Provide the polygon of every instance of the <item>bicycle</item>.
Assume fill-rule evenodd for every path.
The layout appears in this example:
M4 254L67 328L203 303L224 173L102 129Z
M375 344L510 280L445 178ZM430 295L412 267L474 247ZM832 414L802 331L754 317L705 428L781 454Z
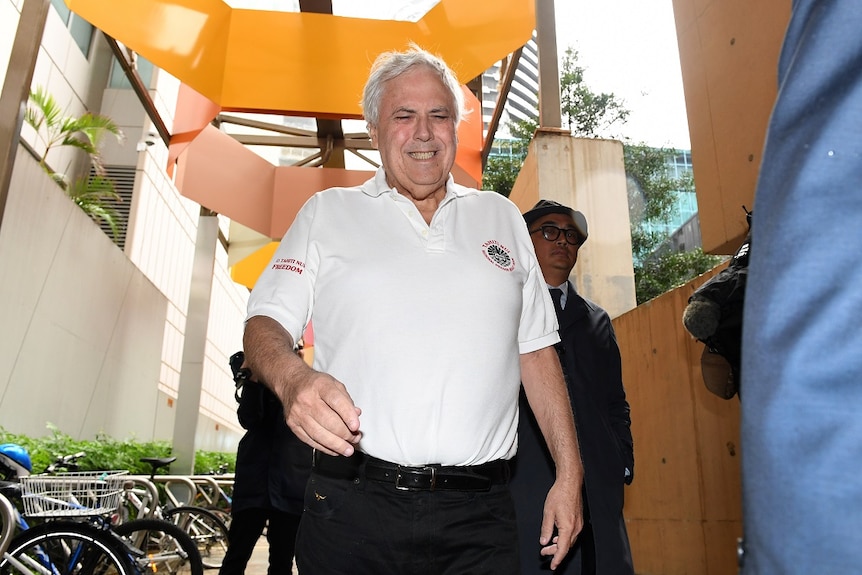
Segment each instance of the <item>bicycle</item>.
M178 526L189 535L196 546L206 569L220 569L227 548L228 540L228 527L214 512L207 509L186 504L178 499L171 489L171 483L180 483L189 493L189 500L193 500L198 488L188 475L156 475L157 470L175 461L176 457L160 458L144 458L140 460L153 466L150 476L130 476L129 480L135 484L126 490L121 511L126 517L163 519L171 522ZM165 484L164 494L167 502L163 503L156 482Z
M68 575L140 575L140 571L134 561L134 552L109 529L106 522L93 518L88 522L64 520L51 520L31 528L11 499L0 491L0 574L5 575L17 574ZM6 482L2 490L17 490L20 485Z
M196 484L197 492L191 504L196 507L201 507L215 513L225 524L230 529L232 501L232 492L234 481L234 474L228 472L228 464L221 464L218 469L201 475L193 475L188 478Z
M120 575L137 575L141 573L126 546L109 531L85 523L74 521L52 521L28 529L2 544L7 548L0 560L0 575L20 574L75 575L79 574ZM4 515L3 520L8 521L11 517Z
M128 485L126 472L57 472L58 468L78 469L77 461L85 454L79 453L60 457L47 468L55 474L30 476L26 475L29 465L16 469L14 474L7 474L7 478L18 481L7 488L13 491L16 500L20 500L26 516L39 518L76 517L87 515L109 516L115 521L119 515L117 509L121 495ZM130 521L121 525L112 525L110 520L104 519L100 525L114 535L128 548L130 557L141 572L156 572L176 574L203 575L204 568L196 545L181 528L166 520L151 519Z
M138 519L113 526L113 531L144 554L136 561L142 572L149 572L196 575L204 575L204 565L197 546L190 536L178 526L166 520L152 519Z
M204 567L198 547L186 531L169 520L155 517L141 518L123 522L118 522L121 514L115 511L112 515L113 523L112 530L134 548L141 551L135 560L142 571L174 574L203 575ZM47 468L58 476L57 468L78 469L77 460L84 456L83 451L75 454L60 457ZM122 472L123 485L114 509L119 508L119 502L134 483L125 472ZM73 476L78 472L70 471L58 475L66 478ZM108 472L102 472L102 477ZM51 481L49 476L45 481Z

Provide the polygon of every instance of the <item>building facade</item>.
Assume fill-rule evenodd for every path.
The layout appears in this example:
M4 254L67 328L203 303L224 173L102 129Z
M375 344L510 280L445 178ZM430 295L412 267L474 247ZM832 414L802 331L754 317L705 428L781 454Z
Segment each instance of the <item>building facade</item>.
M103 160L124 201L117 205L126 218L120 239L114 242L44 174L37 163L46 143L27 123L23 127L0 231L0 268L3 276L0 306L6 329L0 339L0 425L10 431L36 436L48 434L50 424L73 436L91 438L103 433L118 439L174 440L181 386L187 386L199 398L198 409L182 411L184 422L193 424L196 449L233 451L243 431L237 422L228 357L240 348L248 289L231 281L227 261L228 219L203 212L200 205L180 195L168 170L168 150L102 34L67 8L62 0L51 0L31 86L43 88L71 118L89 111L110 117L123 131L124 141L105 142ZM161 117L171 126L180 81L137 57L135 67ZM0 0L0 82L5 80L12 48L24 0ZM77 149L53 149L46 159L53 169L75 177L86 173ZM203 294L193 276L202 246L209 250L211 273ZM201 222L216 221L219 239L206 246L198 245ZM203 329L201 358L188 358L187 334ZM188 315L196 301L208 301L206 317ZM62 400L35 403L34 396Z

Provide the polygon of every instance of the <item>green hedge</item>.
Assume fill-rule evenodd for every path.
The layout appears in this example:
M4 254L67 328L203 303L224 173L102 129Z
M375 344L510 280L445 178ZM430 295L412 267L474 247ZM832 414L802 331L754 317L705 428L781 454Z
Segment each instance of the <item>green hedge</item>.
M150 465L139 461L143 457L167 457L171 455L171 444L166 441L138 442L133 440L119 441L101 434L94 440L76 440L49 424L50 436L37 438L11 433L0 427L0 443L13 443L21 445L29 452L33 467L33 473L41 473L59 457L80 452L87 454L77 462L81 471L102 470L127 470L132 474L148 475L152 470ZM195 456L195 474L211 473L222 465L227 465L229 472L234 472L236 453L198 451ZM163 467L159 473L168 473Z

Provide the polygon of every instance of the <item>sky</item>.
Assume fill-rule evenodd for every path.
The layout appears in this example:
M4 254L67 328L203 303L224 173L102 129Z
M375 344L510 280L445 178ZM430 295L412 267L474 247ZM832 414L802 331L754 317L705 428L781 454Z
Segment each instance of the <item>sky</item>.
M558 56L562 58L567 47L571 46L579 52L579 65L585 69L585 82L593 91L613 93L631 112L627 122L620 131L634 142L685 149L690 146L672 5L672 0L554 0ZM437 0L333 0L333 12L365 17L415 19L435 4Z
M555 0L555 12L558 54L561 58L568 46L579 52L578 63L585 69L584 82L595 92L613 93L632 113L620 131L634 142L689 150L690 145L672 4L672 0Z

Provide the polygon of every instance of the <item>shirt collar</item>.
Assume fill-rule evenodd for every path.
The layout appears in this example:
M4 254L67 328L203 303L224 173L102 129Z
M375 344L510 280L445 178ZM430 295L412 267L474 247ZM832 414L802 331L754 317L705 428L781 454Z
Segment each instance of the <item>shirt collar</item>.
M362 191L369 196L374 197L379 197L385 193L394 194L398 194L394 187L390 187L386 181L385 171L383 167L377 169L374 177L365 182L361 187ZM446 195L443 200L444 202L452 198L470 195L477 194L478 190L461 186L455 183L453 176L449 174L446 184Z
M567 281L562 284L558 286L552 286L546 283L548 289L560 289L562 293L560 300L561 308L565 308L567 302L569 281Z

